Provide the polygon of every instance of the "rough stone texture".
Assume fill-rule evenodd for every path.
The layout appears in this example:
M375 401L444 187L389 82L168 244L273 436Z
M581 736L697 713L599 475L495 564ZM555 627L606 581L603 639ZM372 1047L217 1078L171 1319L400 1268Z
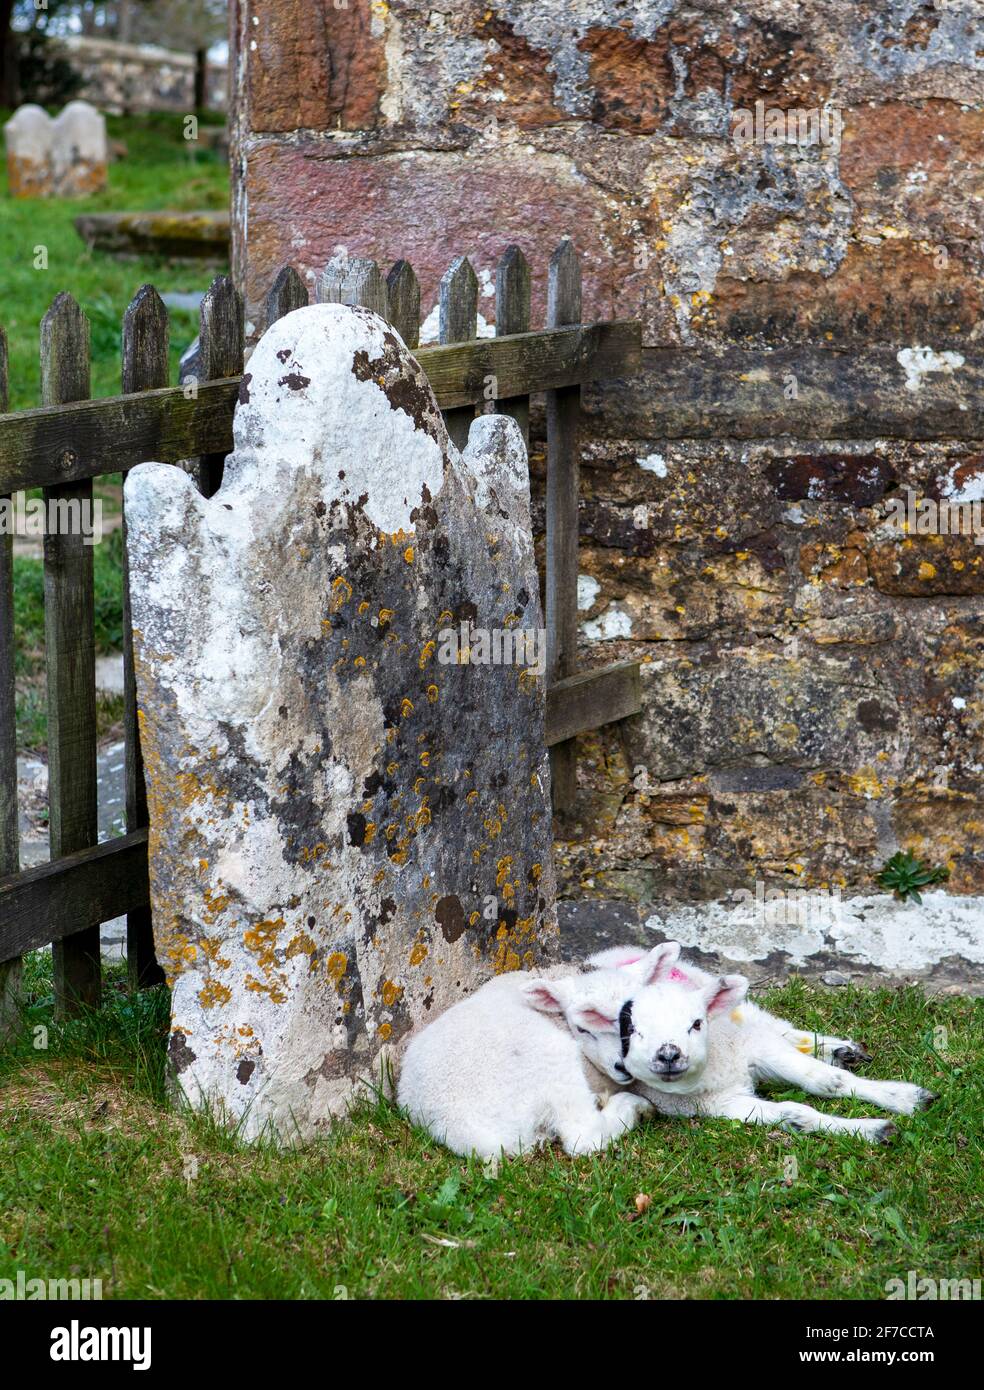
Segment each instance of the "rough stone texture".
M578 815L560 850L558 873L565 894L640 900L717 896L754 880L783 885L871 889L871 874L900 844L949 869L954 893L984 892L984 802L981 755L984 732L984 548L968 536L900 535L887 525L889 502L909 491L924 497L984 497L979 447L937 444L770 441L752 445L646 440L596 442L588 447L582 474L582 661L642 659L644 715L582 741L585 757Z
M50 155L53 123L47 112L37 105L29 104L19 108L4 126L4 134L7 158L8 184L10 196L17 198L37 198L50 196L53 191L53 179Z
M561 233L571 233L583 258L585 315L641 315L650 352L636 380L589 392L590 426L582 457L583 662L634 656L648 663L643 717L585 740L580 805L558 855L562 893L606 898L713 897L753 881L872 888L872 872L901 844L951 868L950 890L965 894L984 889L984 793L982 789L984 549L968 537L896 535L886 526L890 503L912 488L925 497L984 497L984 446L777 438L745 446L661 440L652 418L661 389L658 347L886 344L914 353L911 390L925 390L917 363L980 344L984 224L984 14L974 0L800 0L747 0L738 7L709 0L392 0L360 34L324 0L310 6L240 0L236 21L234 266L254 317L279 264L289 259L310 279L339 247L389 263L408 256L420 276L426 315L451 258L467 252L482 284L481 315L492 320L495 260L515 240L533 266L533 324L542 323L546 263ZM831 105L843 119L840 146L735 143L734 118L760 101L786 111ZM265 34L316 27L321 47L303 45L275 82L305 99L304 121L263 124L249 105L276 55L253 37L254 9ZM324 50L359 75L360 93L331 91ZM533 459L535 518L542 533L542 462Z
M283 1137L314 1132L343 1107L356 1077L371 1077L382 1048L491 974L549 960L556 941L543 680L523 666L440 665L437 633L464 620L487 629L541 626L529 511L528 471L521 436L513 421L487 415L476 421L464 455L452 446L422 372L393 331L367 310L322 304L290 313L265 334L248 364L222 489L205 501L181 469L150 463L130 472L126 493L137 670L152 831L150 858L156 948L174 991L170 1058L186 1095L216 1101L254 1135L268 1121Z

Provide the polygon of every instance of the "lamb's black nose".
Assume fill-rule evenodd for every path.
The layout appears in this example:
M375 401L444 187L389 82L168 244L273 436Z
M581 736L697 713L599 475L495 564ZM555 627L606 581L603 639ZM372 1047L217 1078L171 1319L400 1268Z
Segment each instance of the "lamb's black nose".
M657 1050L656 1057L661 1064L668 1066L672 1066L678 1062L682 1054L680 1048L672 1044L664 1044Z

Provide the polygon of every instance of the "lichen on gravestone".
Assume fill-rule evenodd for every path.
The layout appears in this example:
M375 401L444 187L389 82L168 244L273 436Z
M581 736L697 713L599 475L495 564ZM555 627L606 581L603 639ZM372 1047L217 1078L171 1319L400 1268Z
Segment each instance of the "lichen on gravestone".
M39 106L30 104L20 107L4 127L10 194L17 198L83 197L106 188L109 153L105 118L88 102L77 100L68 103L54 120Z
M345 1108L359 1079L373 1077L385 1051L495 972L544 964L556 947L544 680L530 665L440 664L441 631L542 629L530 517L528 464L520 432L507 417L479 416L463 453L452 446L425 374L389 325L366 309L324 303L287 314L266 332L248 363L221 489L205 500L181 469L143 464L127 477L126 501L136 664L150 809L150 870L156 949L173 990L170 1062L186 1098L221 1110L253 1137L269 1124L282 1139L313 1134Z
M82 197L102 190L106 187L109 150L104 116L86 101L76 100L67 104L53 123L51 149L52 174L55 194L64 197Z
M10 196L17 198L41 198L50 196L53 191L53 178L51 164L51 146L53 135L53 121L44 109L34 104L20 106L4 127L4 132Z

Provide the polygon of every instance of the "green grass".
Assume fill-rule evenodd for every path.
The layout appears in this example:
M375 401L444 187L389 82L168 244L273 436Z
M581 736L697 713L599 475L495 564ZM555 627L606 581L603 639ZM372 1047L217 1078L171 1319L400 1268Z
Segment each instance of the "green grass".
M491 1167L458 1159L414 1129L386 1102L369 1103L328 1138L299 1152L244 1146L200 1117L177 1116L166 1109L163 1045L168 1004L163 989L132 998L117 975L102 1012L60 1029L51 1022L50 968L42 956L30 958L26 1029L0 1063L0 1277L102 1277L105 1297L371 1298L882 1298L892 1276L979 1277L982 1271L980 1123L982 1030L981 1001L950 997L927 1000L918 989L820 992L797 981L764 997L773 1007L807 1025L862 1036L876 1057L871 1074L917 1080L941 1092L932 1111L900 1120L896 1143L876 1149L843 1137L796 1136L725 1122L652 1121L600 1157L572 1159L552 1150ZM35 1048L37 1026L48 1028L47 1051ZM636 1195L652 1199L644 1215L637 1214ZM819 1104L852 1114L852 1105Z
M110 138L126 142L128 156L110 166L107 192L82 200L13 200L8 197L6 167L0 168L0 262L3 266L0 322L8 333L11 411L36 407L40 401L39 324L56 294L68 289L80 303L91 322L93 396L116 394L120 389L120 338L123 313L136 290L149 280L161 291L203 291L217 272L214 267L180 265L153 258L122 260L88 250L74 229L73 220L82 212L219 209L228 205L228 171L224 160L183 140L183 116L160 114L108 120ZM14 562L16 637L18 748L40 753L46 746L42 562L19 555ZM116 532L94 549L98 652L119 650L122 640L122 585L120 540ZM199 331L196 312L171 310L171 380L176 383L178 358ZM95 482L107 518L120 510L120 477L116 475ZM116 697L99 700L98 721L99 736L105 736L119 724L122 702ZM47 247L48 270L34 269L35 247Z
M149 281L161 291L203 291L217 272L215 268L176 264L154 258L121 260L87 249L74 228L74 218L85 212L222 209L228 206L228 171L224 160L183 140L182 115L108 118L109 136L127 143L128 156L110 165L107 191L86 199L15 200L8 198L6 168L0 169L0 259L3 268L0 322L7 331L10 356L10 410L37 407L40 393L39 324L55 296L63 290L72 293L90 318L92 341L92 395L112 395L120 391L120 336L123 311L140 286ZM171 310L172 383L177 381L177 359L197 333L197 313ZM48 270L34 269L36 246L47 247ZM0 123L9 113L0 112Z

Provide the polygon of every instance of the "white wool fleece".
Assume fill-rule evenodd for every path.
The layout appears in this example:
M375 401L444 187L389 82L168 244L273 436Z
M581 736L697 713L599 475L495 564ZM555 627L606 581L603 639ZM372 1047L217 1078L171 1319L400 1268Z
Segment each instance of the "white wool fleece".
M569 1154L599 1150L630 1128L651 1108L646 1099L615 1088L629 1077L622 1071L618 1038L618 1010L627 992L625 975L605 970L586 974L551 972L533 977L521 972L497 977L440 1016L410 1040L403 1057L396 1099L413 1121L457 1153L488 1157L527 1151L558 1138ZM608 1081L585 1060L587 1055L608 1070ZM610 1095L600 1106L597 1091Z

